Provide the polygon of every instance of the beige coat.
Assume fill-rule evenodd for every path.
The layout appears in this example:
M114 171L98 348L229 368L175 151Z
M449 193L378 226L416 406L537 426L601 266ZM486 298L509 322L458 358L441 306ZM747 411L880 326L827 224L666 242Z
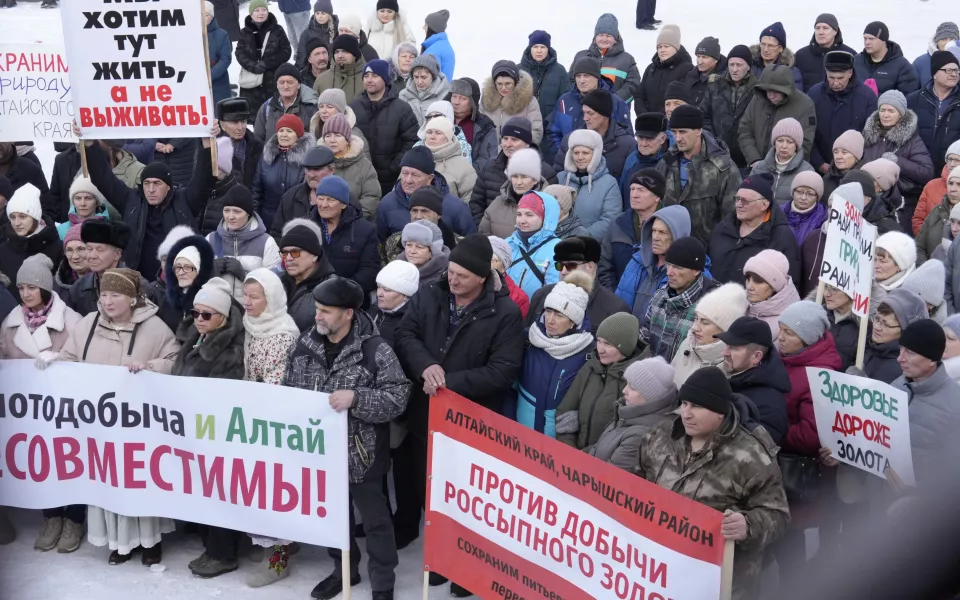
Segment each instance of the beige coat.
M459 139L455 137L437 149L432 149L437 170L447 181L451 194L460 197L465 203L469 202L477 177L476 171L463 154Z
M501 193L487 208L478 227L479 234L492 235L506 239L512 235L516 228L516 215L518 200L515 193L511 188L511 182L509 177L501 187ZM541 191L549 184L542 176L539 183L531 191Z
M71 333L80 321L82 317L66 305L55 293L52 306L45 323L31 333L25 322L23 308L19 306L9 313L0 326L0 357L7 359L34 359L43 351L59 352L68 340Z
M672 361L672 365L674 369L674 382L678 390L690 375L698 369L709 366L715 366L721 369L725 375L729 375L723 361L723 353L726 347L725 343L719 340L702 346L696 346L693 332L689 330L687 336L679 347Z
M158 307L147 300L145 306L135 309L131 322L122 326L114 326L103 313L102 308L83 317L74 329L60 352L60 360L118 366L143 362L148 370L164 374L170 374L180 346L169 327L157 316ZM91 338L90 331L95 327L97 327ZM134 330L136 330L136 339L132 340ZM90 342L85 354L88 337Z
M525 71L521 71L519 81L511 94L506 97L501 96L492 78L485 79L480 106L480 112L490 118L497 127L497 139L500 139L503 125L512 117L526 117L532 124L532 137L534 144L539 145L543 137L544 125L538 99L534 95L534 85L531 76Z
M334 158L334 174L345 180L349 185L352 202L359 202L364 218L373 221L381 199L382 191L375 169L366 153L364 140L351 134L349 146L344 156ZM326 146L325 142L318 138L317 146Z

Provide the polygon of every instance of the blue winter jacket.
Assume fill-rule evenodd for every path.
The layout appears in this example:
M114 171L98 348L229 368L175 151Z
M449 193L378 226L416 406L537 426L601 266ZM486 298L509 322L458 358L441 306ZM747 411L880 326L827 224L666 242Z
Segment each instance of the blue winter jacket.
M220 101L232 96L230 79L228 69L232 61L232 45L227 31L219 27L214 18L207 27L207 32L213 99L214 106Z
M877 96L872 90L854 77L842 92L833 92L824 80L814 85L807 94L814 103L816 114L816 128L810 163L816 169L825 164L830 164L832 160L833 144L839 136L848 130L863 131L867 119L877 108Z
M667 153L670 147L676 142L671 130L666 131L667 138L664 144L655 156L641 156L638 149L634 149L626 159L620 178L619 183L620 191L623 205L622 210L626 211L630 210L630 181L634 174L638 171L645 168L655 168Z
M524 355L522 371L517 382L516 421L550 437L556 438L556 410L581 368L585 365L587 356L593 344L567 358L557 359L548 354L546 350L528 344ZM585 318L583 324L576 329L577 333L590 330L589 319ZM545 330L542 317L533 326Z
M437 57L441 72L446 76L448 81L453 81L456 60L455 53L448 39L446 31L441 33L436 33L425 40L422 46L424 54L431 54Z
M542 155L546 157L553 157L559 149L562 139L573 130L585 128L582 107L582 93L574 86L571 90L563 94L559 99L551 115L543 144ZM629 129L633 134L633 124L630 118L630 109L628 104L615 92L613 83L605 78L601 78L599 88L608 91L612 95L614 103L613 115L615 120Z
M921 89L925 88L932 82L932 76L930 70L930 64L932 53L937 50L936 43L931 39L928 45L928 50L913 61L913 66L919 79ZM956 48L960 47L960 44L955 43L952 45L945 46L945 50L950 51L953 47L956 55Z
M612 223L601 243L602 250L600 262L597 270L597 282L612 291L616 291L620 280L635 251L639 248L640 241L635 232L634 225L634 210L627 210L619 215Z
M592 174L581 176L574 172L565 171L558 175L558 182L577 191L573 212L591 237L600 240L606 235L611 223L622 211L622 201L617 180L608 171L605 160L601 155Z
M279 7L282 13L288 14L306 12L311 12L311 0L278 0Z
M960 138L960 85L956 86L948 97L941 103L932 90L932 80L926 87L907 95L908 107L917 114L918 122L918 131L921 139L930 153L934 163L934 172L939 173L944 168L946 157L946 151L952 143Z
M516 229L507 241L512 250L512 265L507 272L510 278L531 298L540 287L559 282L559 274L554 265L554 248L561 240L554 234L559 221L560 209L556 200L552 195L541 192L533 192L540 196L544 204L545 216L542 228L530 237L528 243L523 241ZM525 249L544 281L541 282L521 253L520 248Z
M381 242L386 241L389 236L396 232L400 232L406 224L410 223L410 197L403 192L400 181L397 181L393 189L381 199L376 216L376 223L378 236ZM434 177L433 186L443 194L441 219L446 224L458 235L465 236L476 232L476 224L473 219L466 203L461 199L451 194L446 180L440 173L436 173Z
M68 220L61 223L56 224L56 228L60 238L62 241L73 225L70 221L68 216ZM99 218L107 221L111 220L108 210L105 206L101 206L99 210L89 218ZM76 210L71 200L71 204L68 214L69 215L76 215Z

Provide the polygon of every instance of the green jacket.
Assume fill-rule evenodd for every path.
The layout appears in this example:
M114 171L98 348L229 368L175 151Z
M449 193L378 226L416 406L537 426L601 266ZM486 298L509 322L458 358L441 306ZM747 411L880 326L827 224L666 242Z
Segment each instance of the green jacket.
M920 230L916 236L917 262L918 266L929 259L937 248L941 245L944 235L944 227L949 227L950 212L953 207L950 203L949 198L945 195L941 201L930 212L924 220Z
M626 383L623 374L629 366L640 359L641 354L638 350L630 357L607 366L602 365L595 353L590 353L586 364L581 368L557 409L556 414L558 418L565 412L579 411L579 429L578 433L557 434L557 439L581 450L596 443L607 426L613 419L615 406L621 397Z
M117 164L113 169L114 175L124 183L129 188L134 189L139 186L141 173L144 168L143 164L137 161L133 154L125 150L120 150L121 157ZM114 220L120 220L119 212ZM115 218L112 214L110 218Z
M689 440L679 416L662 424L648 433L641 445L637 474L645 479L721 512L728 510L743 513L748 525L747 538L736 543L733 583L733 600L753 597L763 565L764 550L777 540L786 529L791 517L776 457L778 449L762 425L750 432L740 425L740 414L735 409L699 453L691 453ZM723 539L713 541L723 544Z
M363 70L367 62L361 57L354 63L347 64L342 66L333 61L331 68L321 74L317 79L314 85L314 90L318 96L325 90L335 88L343 90L348 104L355 98L361 95L364 90L362 78Z
M809 162L816 128L816 112L814 103L808 96L796 89L793 68L781 65L775 65L764 69L754 90L754 96L740 121L738 132L739 145L747 165L762 160L772 145L771 136L776 123L786 118L794 118L799 122L803 130L803 158ZM778 104L774 106L766 97L766 91L782 92L786 97Z

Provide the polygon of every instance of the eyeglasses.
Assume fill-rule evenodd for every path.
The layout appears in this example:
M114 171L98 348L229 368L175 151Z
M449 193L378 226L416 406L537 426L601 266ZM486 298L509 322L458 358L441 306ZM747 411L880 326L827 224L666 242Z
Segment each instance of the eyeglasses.
M291 250L281 250L280 254L282 259L288 256L295 259L301 257L302 249L293 249Z
M207 321L213 318L216 313L196 310L192 310L191 313L195 320L202 321Z
M901 329L901 327L898 323L896 324L891 324L887 323L881 319L880 315L876 315L871 319L875 327L879 327L885 329L891 330L896 329Z
M796 189L793 193L795 197L798 196L802 198L817 198L817 194L814 190L809 190L805 191L800 189Z
M780 44L760 43L760 48L764 50L770 50L775 49L780 47Z
M764 198L750 199L743 198L743 197L738 195L734 197L735 205L745 206L761 201L765 200Z
M571 261L558 261L554 263L554 265L556 270L560 272L565 271L563 270L573 271L583 264L583 262Z
M946 164L951 165L960 165L960 158L947 158L946 163Z
M68 255L82 255L87 254L88 251L86 247L79 247L81 248L66 249L65 252Z
M181 273L183 274L195 272L197 270L191 265L175 265L173 269L175 273Z
M950 69L942 68L938 70L950 76L955 76L960 75L960 69Z
M515 82L511 81L505 82L499 82L495 83L496 88L499 89L511 89L515 86Z

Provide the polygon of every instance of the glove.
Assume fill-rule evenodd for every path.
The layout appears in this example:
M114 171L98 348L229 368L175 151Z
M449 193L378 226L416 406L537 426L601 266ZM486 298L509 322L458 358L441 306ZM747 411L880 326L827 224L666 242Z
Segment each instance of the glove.
M895 154L891 152L886 152L882 154L881 158L888 160L896 164L898 164L898 156Z
M35 366L37 369L44 370L51 364L59 358L58 352L48 351L42 351L37 357L35 361Z
M229 274L241 280L245 278L246 272L239 260L232 257L222 257L214 260L214 271L219 275L224 275Z
M575 410L564 413L556 418L555 431L559 434L571 434L579 432L579 412Z

